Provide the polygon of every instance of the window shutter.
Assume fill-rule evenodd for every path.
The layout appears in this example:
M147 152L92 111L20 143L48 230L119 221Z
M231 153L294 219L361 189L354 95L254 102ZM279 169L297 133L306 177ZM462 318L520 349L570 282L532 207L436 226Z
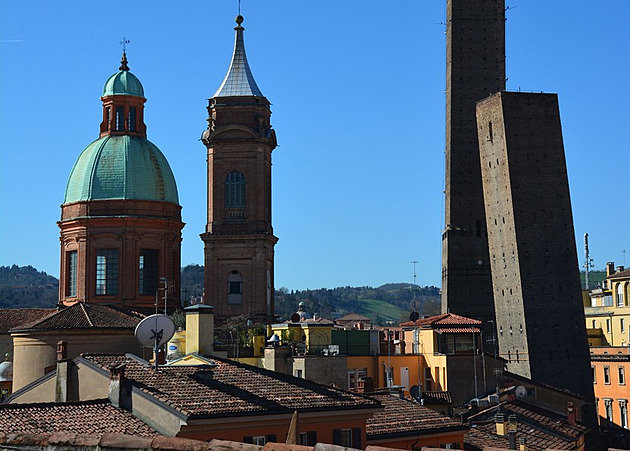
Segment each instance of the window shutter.
M360 428L353 428L353 440L352 447L358 449L362 449L361 439L362 437L362 429Z
M307 445L310 446L315 446L317 442L317 432L315 431L311 431L307 432Z
M337 445L341 445L341 430L339 429L334 429L333 432L333 444Z

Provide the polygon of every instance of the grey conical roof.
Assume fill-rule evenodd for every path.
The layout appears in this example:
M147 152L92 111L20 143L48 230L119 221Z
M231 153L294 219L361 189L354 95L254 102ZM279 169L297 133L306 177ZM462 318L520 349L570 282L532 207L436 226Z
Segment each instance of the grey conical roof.
M236 20L238 26L234 28L235 32L235 44L232 59L226 75L220 86L213 96L213 98L218 97L241 96L255 96L264 97L257 85L255 81L248 63L245 51L243 33L244 29L241 25L243 20L242 16L238 16Z

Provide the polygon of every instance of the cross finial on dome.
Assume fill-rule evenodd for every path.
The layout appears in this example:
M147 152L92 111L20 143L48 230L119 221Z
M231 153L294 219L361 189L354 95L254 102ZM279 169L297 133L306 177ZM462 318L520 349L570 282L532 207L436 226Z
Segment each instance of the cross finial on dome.
M121 61L121 65L118 69L124 71L129 71L128 63L126 55L126 45L130 43L130 40L123 36L122 40L118 43L122 46L123 51L123 55Z

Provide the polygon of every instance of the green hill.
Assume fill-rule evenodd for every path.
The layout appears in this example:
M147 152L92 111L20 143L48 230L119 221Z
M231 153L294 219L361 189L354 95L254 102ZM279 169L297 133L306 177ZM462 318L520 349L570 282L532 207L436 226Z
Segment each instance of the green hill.
M16 265L9 266L0 266L0 308L40 308L55 307L58 301L59 284L58 279L43 272L38 271L34 268L30 266L20 267Z

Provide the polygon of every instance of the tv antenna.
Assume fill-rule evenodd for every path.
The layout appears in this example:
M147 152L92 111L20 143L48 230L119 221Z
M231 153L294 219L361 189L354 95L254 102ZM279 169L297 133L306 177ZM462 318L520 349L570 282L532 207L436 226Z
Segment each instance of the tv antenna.
M594 267L592 258L590 258L589 250L588 237L588 233L585 233L584 236L585 261L583 265L585 269L585 289L588 290L590 289L589 284L589 270Z

